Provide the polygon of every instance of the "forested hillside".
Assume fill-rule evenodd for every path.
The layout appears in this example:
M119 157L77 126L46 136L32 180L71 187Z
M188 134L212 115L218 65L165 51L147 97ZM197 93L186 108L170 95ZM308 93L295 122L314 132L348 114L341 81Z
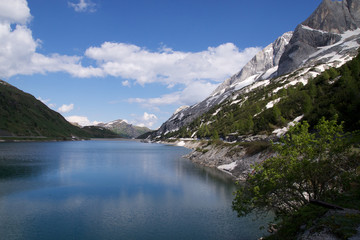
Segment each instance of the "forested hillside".
M49 108L44 104L33 96L20 90L5 82L0 80L0 128L2 135L31 136L39 136L52 137L71 138L72 136L81 137L89 137L92 135L75 126L74 126L64 119L64 117Z
M260 87L255 88L251 91L242 91L242 93L236 93L226 101L221 104L214 107L207 113L198 118L190 124L174 132L162 136L166 138L172 137L223 138L252 134L270 134L275 130L284 127L296 118L302 116L302 120L307 120L313 125L323 116L330 120L336 115L338 115L338 120L345 122L345 130L353 130L360 129L360 79L359 75L360 71L360 54L357 57L345 64L339 68L331 68L326 70L320 75L306 82L300 81L295 85L290 84L289 79L297 74L301 78L301 69L291 75L281 76L268 82L260 83ZM309 70L315 72L320 70L316 66Z

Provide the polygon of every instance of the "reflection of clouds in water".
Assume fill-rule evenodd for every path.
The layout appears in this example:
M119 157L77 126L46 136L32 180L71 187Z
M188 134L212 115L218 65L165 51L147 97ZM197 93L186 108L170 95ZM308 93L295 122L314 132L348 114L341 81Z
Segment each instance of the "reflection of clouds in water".
M44 239L54 236L61 238L69 238L126 239L142 239L157 236L169 236L175 233L182 239L191 238L193 234L204 234L198 238L209 239L219 237L218 233L233 234L238 236L244 233L238 229L238 219L231 209L233 185L223 179L217 170L200 167L181 157L190 151L183 148L128 142L73 142L55 143L47 150L39 149L47 163L42 173L33 178L17 179L6 179L6 185L14 191L0 197L0 233L5 234L15 234L25 239L37 232ZM0 192L5 183L0 180Z

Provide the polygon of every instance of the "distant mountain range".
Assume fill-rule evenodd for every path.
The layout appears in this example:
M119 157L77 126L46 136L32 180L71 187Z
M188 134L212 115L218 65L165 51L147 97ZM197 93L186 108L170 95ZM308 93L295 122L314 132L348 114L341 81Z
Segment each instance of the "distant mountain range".
M62 139L95 138L134 138L151 130L147 128L134 126L121 120L117 120L107 124L100 124L97 126L90 126L82 127L69 123L62 115L51 109L33 96L20 90L4 81L0 80L0 137L20 137L31 138L42 137Z
M125 121L120 119L107 123L100 123L95 126L100 127L101 127L109 130L115 133L124 138L136 138L145 133L152 131L152 130L146 127L142 127L131 125L133 124L129 124Z
M272 107L279 104L286 95L285 91L293 86L306 85L310 79L314 78L327 69L332 69L340 66L357 56L360 43L360 0L346 0L340 1L324 0L310 17L296 27L295 31L285 33L261 51L236 74L226 80L205 100L190 107L184 107L175 112L159 129L150 136L154 138L161 138L175 136L181 136L196 137L208 135L202 132L211 132L218 127L212 127L218 121L222 122L223 129L237 121L238 125L222 132L224 134L234 134L242 132L248 134L261 133L261 127L254 132L256 124L260 125L264 118L269 117L264 115L268 109L278 109ZM283 119L268 129L285 126L290 121L304 114L303 110L299 110L296 117L294 113L286 113L289 119ZM249 125L252 131L240 131L245 129L244 125ZM239 115L234 117L235 105L236 111ZM267 118L265 122L269 123Z

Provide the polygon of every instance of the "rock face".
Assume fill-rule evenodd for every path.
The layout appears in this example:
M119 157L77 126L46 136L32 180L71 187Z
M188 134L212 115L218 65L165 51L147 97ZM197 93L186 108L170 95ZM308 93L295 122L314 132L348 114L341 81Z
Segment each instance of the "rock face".
M236 92L258 81L265 80L271 81L276 78L296 71L305 67L310 68L325 64L325 69L328 67L337 67L343 64L357 55L360 44L360 0L346 0L340 1L324 0L310 17L301 24L297 26L294 32L288 32L284 34L262 50L236 74L222 83L208 98L201 102L192 106L177 112L154 133L152 137L158 137L164 134L175 131L188 124L204 113L208 112L211 108L227 99Z
M249 81L253 81L266 79L272 76L276 72L280 59L284 52L286 47L290 40L294 32L287 32L281 36L258 53L241 69L241 71L234 75L230 78L224 81L212 94L212 96L218 95L225 91L230 89L231 87L235 87L240 88L249 84Z
M340 1L324 0L308 19L307 19L295 29L293 36L286 48L284 53L281 57L277 74L279 76L293 71L301 67L316 63L318 62L313 59L309 58L312 54L316 53L319 49L328 46L334 45L342 40L342 35L347 31L354 31L360 27L360 0L346 0ZM353 54L349 52L344 52L342 48L337 48L332 51L334 54L339 52L343 55L348 53ZM316 59L319 59L319 55Z
M249 154L246 149L246 147L240 146L217 146L198 141L185 141L185 147L192 149L194 150L185 157L191 160L192 162L208 167L216 168L232 176L238 180L245 180L247 176L253 169L253 164L259 163L274 155L270 150L266 150L262 152L258 152L253 154Z

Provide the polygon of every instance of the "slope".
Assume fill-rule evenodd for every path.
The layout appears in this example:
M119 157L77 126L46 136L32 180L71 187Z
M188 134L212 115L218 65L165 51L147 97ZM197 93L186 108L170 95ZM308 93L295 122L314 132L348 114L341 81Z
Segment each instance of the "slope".
M309 18L302 23L298 25L294 32L290 32L286 33L260 52L236 74L222 83L208 98L201 102L178 112L162 125L156 133L152 134L152 138L160 137L172 132L178 131L182 127L190 124L201 115L208 112L215 106L225 101L235 101L239 104L243 102L245 96L242 97L238 96L249 91L258 91L258 88L268 85L272 82L275 85L282 81L288 84L294 85L301 80L305 85L308 79L314 77L326 69L333 67L338 67L350 60L357 55L357 50L360 45L360 33L359 24L360 0L348 0L338 1L324 0ZM248 112L249 116L253 116L256 112L256 105L255 108ZM266 97L269 93L263 90L262 95L259 99ZM248 117L248 124L251 124L250 117ZM261 104L259 101L259 109Z
M58 113L50 109L44 104L31 95L20 90L4 81L0 80L0 135L5 136L39 136L52 137L71 138L72 136L83 137L89 137L90 135L79 128L69 123Z
M164 138L177 137L190 138L222 138L229 141L243 141L246 135L263 135L257 138L275 137L285 132L289 124L294 121L307 120L313 125L323 116L330 120L337 115L339 121L344 121L346 131L360 130L360 84L360 54L350 61L338 68L329 68L319 75L323 65L302 69L289 75L285 75L272 80L266 80L255 83L233 94L229 99L214 107L208 112L197 118L190 124L177 131L164 135ZM305 80L304 73L317 77Z

